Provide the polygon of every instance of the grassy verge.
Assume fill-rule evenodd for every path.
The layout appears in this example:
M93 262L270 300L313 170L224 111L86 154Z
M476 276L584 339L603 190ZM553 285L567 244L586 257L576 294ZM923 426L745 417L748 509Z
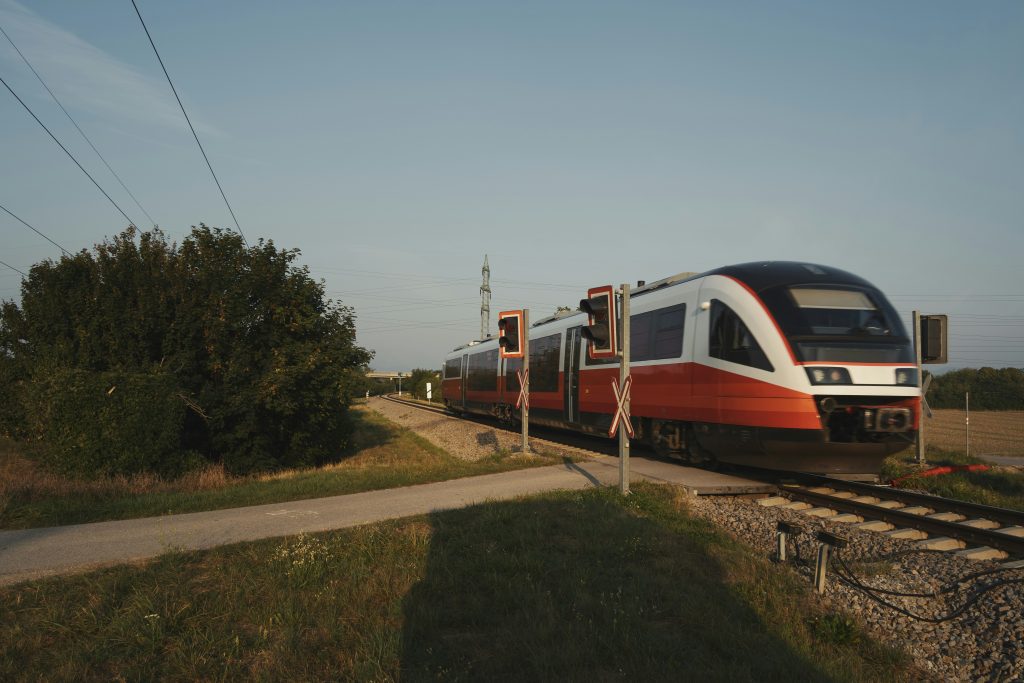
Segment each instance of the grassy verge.
M1024 470L993 466L989 470L981 472L959 472L929 477L914 477L901 483L900 487L926 491L932 494L970 502L1024 511ZM923 469L945 465L963 465L983 462L978 458L966 456L962 453L929 447L926 457L929 464ZM920 469L913 461L914 455L905 453L886 459L881 476L885 481L910 474Z
M125 567L0 589L0 680L126 680L160 678L195 680L557 680L886 681L923 679L903 655L863 633L845 614L822 612L803 583L687 513L684 499L670 487L642 484L625 500L608 490L553 494L512 502L490 504L336 532L231 546L205 552L167 555L145 567Z
M543 456L499 453L472 463L454 457L417 435L362 407L353 411L356 428L352 453L338 464L311 470L289 471L261 477L230 477L220 468L211 468L168 483L148 476L87 481L72 480L40 470L29 460L19 454L13 442L0 443L0 528L25 528L192 512L328 496L397 487L550 464L557 461Z

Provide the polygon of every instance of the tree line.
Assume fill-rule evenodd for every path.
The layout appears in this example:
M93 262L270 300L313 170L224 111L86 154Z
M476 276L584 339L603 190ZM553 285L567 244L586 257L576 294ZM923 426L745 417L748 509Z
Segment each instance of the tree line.
M934 376L927 394L929 405L934 408L965 408L965 394L970 391L970 405L972 409L985 410L1024 410L1024 370L1013 368L996 369L988 367L977 369L962 369Z
M132 228L85 251L34 265L22 285L20 305L6 300L0 306L0 432L22 439L38 457L61 470L78 474L127 474L149 470L170 477L207 462L222 463L229 472L240 474L289 467L315 466L341 458L352 432L348 410L353 397L364 390L363 372L373 353L357 345L353 310L325 298L324 285L311 279L307 268L294 265L299 250L279 249L269 240L247 247L239 234L200 225L178 246L157 229L140 233Z

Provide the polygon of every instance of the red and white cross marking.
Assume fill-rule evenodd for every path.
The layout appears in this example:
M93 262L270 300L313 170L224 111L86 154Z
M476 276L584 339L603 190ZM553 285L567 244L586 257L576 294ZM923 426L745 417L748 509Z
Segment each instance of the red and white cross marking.
M529 398L526 391L529 375L529 369L523 370L517 368L516 372L520 385L520 391L515 405L516 409L519 409L521 404L525 406L525 410L529 411Z
M616 435L620 421L629 437L633 438L635 433L630 421L628 413L625 408L625 402L629 400L629 396L632 382L632 375L626 377L621 394L618 383L614 378L612 381L612 386L616 401L617 406L615 415L608 433L609 437L613 437Z

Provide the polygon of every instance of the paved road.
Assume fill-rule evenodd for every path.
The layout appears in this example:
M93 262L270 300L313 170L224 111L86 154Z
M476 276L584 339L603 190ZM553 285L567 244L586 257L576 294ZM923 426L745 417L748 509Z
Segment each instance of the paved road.
M1024 467L1024 456L1013 456L985 455L984 454L977 456L981 459L991 463L1005 466Z
M283 503L186 514L48 528L0 532L0 584L152 558L170 550L196 550L245 541L342 528L466 506L488 500L501 500L559 489L575 489L618 483L618 459L601 455L587 461L392 489ZM739 489L750 483L734 477L638 458L631 458L632 480L645 479L706 488L713 486Z

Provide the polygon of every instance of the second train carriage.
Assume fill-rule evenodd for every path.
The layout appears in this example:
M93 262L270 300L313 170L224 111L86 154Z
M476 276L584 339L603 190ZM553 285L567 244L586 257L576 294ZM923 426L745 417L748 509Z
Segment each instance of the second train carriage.
M663 454L691 462L715 461L777 469L846 475L877 475L883 458L912 444L920 416L920 395L912 345L897 314L880 290L855 275L828 266L790 262L766 262L728 266L697 275L678 276L637 288L631 296L631 418L638 437ZM611 380L618 377L619 361L589 359L581 332L589 320L578 312L542 320L530 327L530 419L533 423L595 433L607 432L615 409ZM457 348L444 359L443 398L448 409L515 419L520 360L500 360L496 338Z

